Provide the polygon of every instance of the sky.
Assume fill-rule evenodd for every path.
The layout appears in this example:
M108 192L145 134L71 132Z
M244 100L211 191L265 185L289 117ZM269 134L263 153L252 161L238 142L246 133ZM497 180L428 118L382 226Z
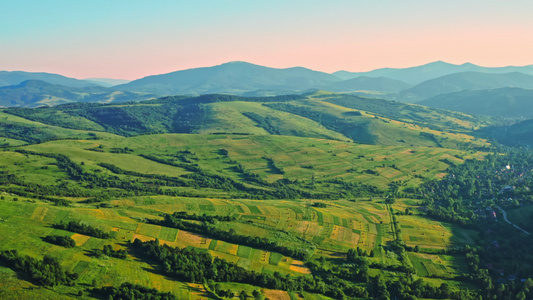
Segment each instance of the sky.
M307 0L210 0L185 1L175 0L96 0L86 1L64 0L0 0L0 70L56 73L75 78L102 78L133 79L191 68L211 66L238 60L275 68L285 68L299 66L330 73L340 70L359 72L386 67L401 68L421 65L438 60L456 64L468 62L487 67L515 65L520 66L533 64L533 1L511 0L422 0L323 1Z

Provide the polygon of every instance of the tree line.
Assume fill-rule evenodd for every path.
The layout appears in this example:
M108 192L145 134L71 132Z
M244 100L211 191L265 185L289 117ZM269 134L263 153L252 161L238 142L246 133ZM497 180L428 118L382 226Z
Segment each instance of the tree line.
M3 265L12 269L26 277L33 283L37 285L46 286L66 285L73 286L78 278L78 274L64 271L59 262L56 258L46 254L41 261L31 257L19 254L17 250L5 250L0 252L0 261Z
M287 247L269 239L237 234L233 228L228 231L226 231L219 229L213 224L215 219L222 220L229 220L233 217L224 217L202 216L187 215L179 212L172 214L163 214L164 220L149 220L150 223L154 224L198 233L220 240L230 243L238 244L280 253L291 257L306 261L313 255L313 249L297 248ZM204 222L198 223L186 221L185 218L193 218Z
M53 227L57 229L60 229L78 233L80 234L92 236L97 238L106 239L111 238L110 234L100 229L94 227L90 225L81 223L80 221L71 221L67 223L62 223L54 224Z

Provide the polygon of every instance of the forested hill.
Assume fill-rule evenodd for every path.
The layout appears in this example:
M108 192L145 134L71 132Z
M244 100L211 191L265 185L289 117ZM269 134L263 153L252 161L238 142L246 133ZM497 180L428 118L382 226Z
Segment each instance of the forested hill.
M318 92L302 96L292 95L269 97L247 97L224 95L205 95L196 97L178 96L168 97L136 103L102 105L91 103L76 103L38 109L18 108L4 109L6 113L49 125L78 130L94 130L127 136L158 133L241 134L282 135L347 140L368 144L397 145L414 145L458 148L467 147L473 140L468 135L475 129L490 124L490 120L477 119L465 114L377 99L323 92ZM6 124L5 137L35 142L27 139L32 135L20 135L20 126L27 127L31 125L18 123L18 126Z
M117 103L128 101L139 101L156 98L154 95L143 93L120 91L100 86L96 86L74 87L56 84L52 84L41 80L27 80L15 85L0 87L0 107L27 107L50 106L67 103L78 102Z
M505 88L481 90L471 90L454 93L440 95L420 102L417 104L463 112L468 114L485 115L506 118L533 118L533 90L529 89L524 89L516 88Z

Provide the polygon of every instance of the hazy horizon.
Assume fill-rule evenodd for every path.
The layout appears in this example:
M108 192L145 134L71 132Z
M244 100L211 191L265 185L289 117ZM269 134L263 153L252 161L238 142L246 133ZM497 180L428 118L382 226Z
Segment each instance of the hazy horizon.
M423 65L437 60L455 64L471 63L486 67L521 66L532 64L533 42L530 37L533 27L533 21L529 16L533 3L529 1L514 1L510 4L497 1L377 1L369 3L360 1L293 1L289 2L275 1L262 2L238 1L227 2L217 1L190 2L180 1L105 1L80 2L53 0L49 1L24 0L0 2L0 25L3 30L1 37L0 70L56 73L75 78L111 78L132 80L152 75L199 67L207 67L233 61L242 61L275 68L303 67L329 73L341 70L363 72L385 67L402 68Z

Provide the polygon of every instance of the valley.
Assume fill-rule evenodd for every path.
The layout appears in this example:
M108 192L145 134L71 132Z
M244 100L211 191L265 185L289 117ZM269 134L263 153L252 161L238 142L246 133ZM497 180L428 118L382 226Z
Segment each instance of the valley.
M309 94L271 97L249 97L224 95L178 96L118 104L73 103L44 108L7 108L0 115L3 120L0 159L0 233L6 238L2 245L0 295L39 299L85 297L101 299L107 287L115 287L111 293L154 288L165 296L181 299L232 299L231 295L259 299L310 299L375 298L401 295L405 297L473 299L478 295L497 294L491 269L505 269L506 283L516 296L522 289L506 277L525 277L530 265L518 266L485 253L485 244L494 242L507 251L525 251L527 244L511 250L499 236L512 229L493 222L484 210L496 204L505 207L511 220L518 205L529 207L533 199L528 189L529 152L511 152L478 134L479 130L500 122L496 119L389 101L321 91ZM55 282L44 284L37 273L11 267L11 260L42 259L44 254L53 256L62 269L76 277L75 284ZM493 172L485 168L500 168L505 162L518 172L485 182L464 180ZM513 203L493 195L507 185L513 185ZM71 223L90 228L66 230ZM528 229L528 221L516 223ZM529 262L529 256L521 254L523 260ZM521 233L512 227L517 239ZM496 233L488 238L487 229Z

